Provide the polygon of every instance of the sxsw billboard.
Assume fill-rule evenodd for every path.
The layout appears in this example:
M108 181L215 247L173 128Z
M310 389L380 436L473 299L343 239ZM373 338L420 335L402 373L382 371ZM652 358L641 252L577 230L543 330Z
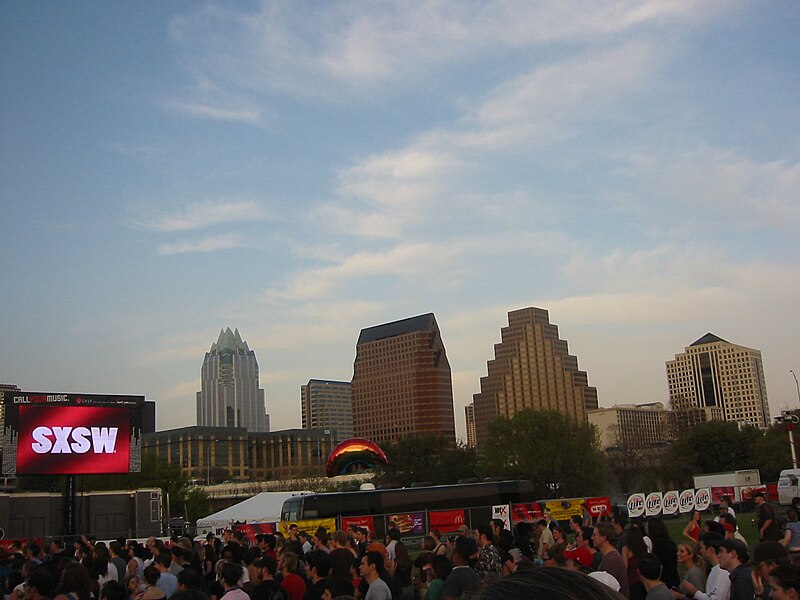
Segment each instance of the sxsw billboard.
M65 394L13 391L0 392L5 415L0 441L2 452L2 474L7 475L84 474L137 472L141 470L141 424L144 396L99 395L95 394Z

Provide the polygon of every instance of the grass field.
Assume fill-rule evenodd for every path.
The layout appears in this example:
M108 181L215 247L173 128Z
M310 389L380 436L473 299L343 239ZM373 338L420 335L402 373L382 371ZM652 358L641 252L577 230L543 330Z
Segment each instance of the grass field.
M737 513L736 518L740 533L744 536L748 543L749 548L752 550L753 546L758 543L756 528L752 521L755 517L755 512ZM689 520L688 516L671 519L664 519L674 543L678 544L685 539L682 532ZM708 512L708 517L702 520L713 519L713 515Z

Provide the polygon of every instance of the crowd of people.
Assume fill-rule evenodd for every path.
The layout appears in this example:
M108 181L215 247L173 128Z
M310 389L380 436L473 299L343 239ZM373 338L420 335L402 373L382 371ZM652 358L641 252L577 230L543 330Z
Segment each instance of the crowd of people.
M693 514L680 540L674 542L662 518L634 519L618 516L593 522L587 513L560 524L547 511L537 523L518 522L510 531L499 518L445 538L435 528L423 537L420 551L410 552L399 529L391 527L384 540L372 540L370 529L354 526L345 531L306 533L293 524L287 534L260 534L248 545L238 531L225 531L221 539L210 533L204 541L174 537L169 544L153 536L144 543L122 539L106 543L83 537L71 546L54 539L45 551L34 544L0 551L0 577L7 600L392 600L449 600L479 598L511 600L516 598L666 600L693 598L700 600L800 600L800 569L792 560L800 551L800 526L795 509L788 510L789 523L780 523L762 496L758 501L758 522L759 542L751 549L739 532L734 510L724 502L716 519L704 521L700 513Z

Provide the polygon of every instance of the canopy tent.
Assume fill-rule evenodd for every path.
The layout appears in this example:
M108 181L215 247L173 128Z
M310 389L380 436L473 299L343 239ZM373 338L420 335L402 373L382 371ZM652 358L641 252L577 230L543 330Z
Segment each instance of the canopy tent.
M276 523L280 521L281 508L285 500L293 496L313 493L309 491L293 491L291 492L261 492L250 498L227 508L205 517L198 519L196 525L196 535L203 535L209 533L219 533L219 530L230 527L234 523Z

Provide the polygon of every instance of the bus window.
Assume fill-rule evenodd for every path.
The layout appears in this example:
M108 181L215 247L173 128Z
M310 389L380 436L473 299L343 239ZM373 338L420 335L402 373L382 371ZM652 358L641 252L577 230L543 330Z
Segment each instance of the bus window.
M281 518L284 521L295 521L300 520L300 513L302 505L302 498L300 497L288 499L284 502Z

